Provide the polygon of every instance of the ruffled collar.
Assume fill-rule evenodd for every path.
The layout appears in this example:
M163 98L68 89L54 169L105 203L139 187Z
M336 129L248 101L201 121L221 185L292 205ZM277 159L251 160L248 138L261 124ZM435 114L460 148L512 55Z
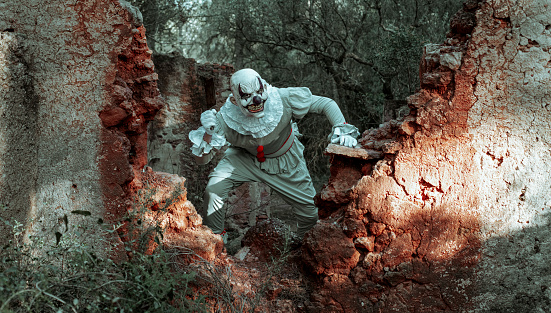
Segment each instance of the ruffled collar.
M264 106L264 116L261 118L257 118L243 115L239 108L230 101L228 97L225 104L221 108L220 112L227 126L242 135L249 135L255 138L262 138L273 132L279 123L283 114L283 104L277 88L268 85L266 89L268 93L268 98Z

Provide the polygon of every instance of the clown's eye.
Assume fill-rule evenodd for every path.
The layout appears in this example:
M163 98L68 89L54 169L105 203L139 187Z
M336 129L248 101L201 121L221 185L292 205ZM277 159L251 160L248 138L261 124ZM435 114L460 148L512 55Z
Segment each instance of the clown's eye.
M240 97L241 99L246 100L252 95L250 94L248 94L244 92L243 91L240 84L239 85L239 89L238 87Z
M260 90L259 88L258 92L261 96L264 91L264 87L262 82L260 78L257 77L258 81L260 85Z

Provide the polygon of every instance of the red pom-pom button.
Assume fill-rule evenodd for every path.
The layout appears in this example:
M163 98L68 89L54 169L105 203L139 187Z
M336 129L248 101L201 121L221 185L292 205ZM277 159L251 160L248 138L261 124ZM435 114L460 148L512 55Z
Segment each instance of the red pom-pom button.
M264 162L266 160L264 152L264 147L261 145L260 144L257 148L257 156L256 156L258 161L260 162Z

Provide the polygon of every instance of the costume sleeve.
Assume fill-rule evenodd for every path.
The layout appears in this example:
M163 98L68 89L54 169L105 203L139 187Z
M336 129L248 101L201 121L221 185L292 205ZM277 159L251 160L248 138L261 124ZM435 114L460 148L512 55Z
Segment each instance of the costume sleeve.
M292 87L290 88L285 88L287 96L287 100L292 110L294 119L301 119L308 113L324 114L328 119L332 126L344 123L345 119L340 110L336 102L330 98L312 95L311 91L305 87Z
M330 122L332 126L345 123L345 119L340 109L335 101L327 97L315 96L313 94L312 99L313 99L311 107L309 111L310 112L321 114L324 114Z
M324 114L330 122L332 126L332 131L328 138L330 142L339 142L338 138L344 136L350 136L357 140L359 133L358 129L354 126L350 124L346 123L345 119L340 109L335 101L331 99L326 97L316 96L312 96L313 100L310 110L310 112Z
M345 119L339 107L335 101L326 97L312 95L309 89L305 87L300 88L287 88L289 103L293 112L293 117L299 119L303 117L308 113L324 114L326 116L333 128L329 138L331 142L338 137L347 135L352 136L355 140L359 135L359 130L354 126L346 123Z
M207 164L213 157L215 153L215 149L219 149L225 145L226 145L226 140L223 131L218 122L210 139L210 143L204 140L209 136L205 136L206 132L205 128L201 126L196 130L190 131L188 136L192 143L193 144L191 148L192 153L195 157L197 163L202 164Z

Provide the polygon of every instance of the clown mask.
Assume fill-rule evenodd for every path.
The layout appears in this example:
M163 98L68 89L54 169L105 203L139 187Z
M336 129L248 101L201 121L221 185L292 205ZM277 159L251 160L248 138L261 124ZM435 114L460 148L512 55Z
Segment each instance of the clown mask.
M257 72L251 69L242 69L233 74L230 80L230 83L233 95L230 100L234 105L238 106L244 115L257 118L262 118L264 115L264 106L268 97L267 89L267 85Z

